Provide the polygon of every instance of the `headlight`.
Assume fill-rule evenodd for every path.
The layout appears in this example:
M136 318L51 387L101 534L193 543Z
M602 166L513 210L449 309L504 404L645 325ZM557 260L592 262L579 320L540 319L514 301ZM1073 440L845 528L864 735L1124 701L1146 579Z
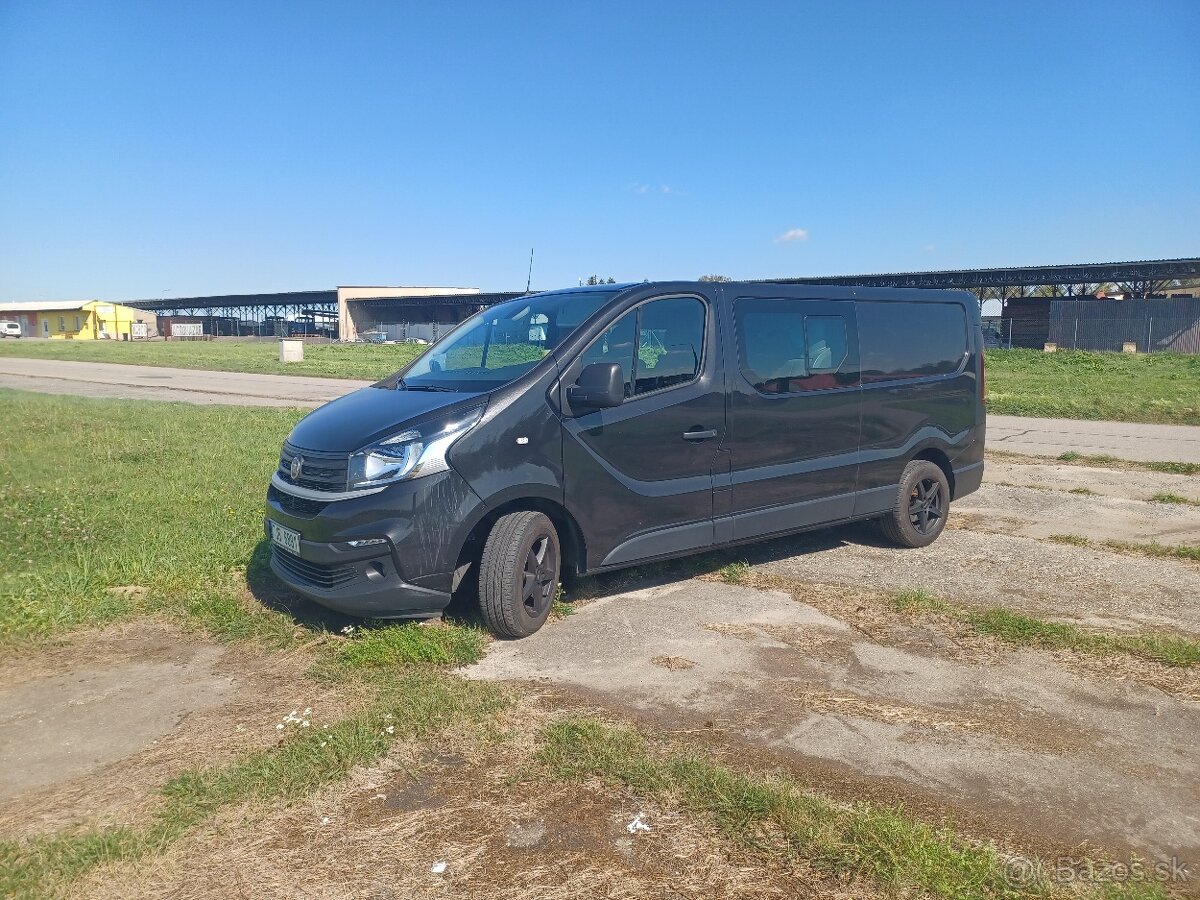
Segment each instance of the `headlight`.
M376 486L446 471L449 467L445 456L454 441L477 424L483 412L483 407L477 407L458 416L450 422L439 420L396 434L350 456L349 489Z

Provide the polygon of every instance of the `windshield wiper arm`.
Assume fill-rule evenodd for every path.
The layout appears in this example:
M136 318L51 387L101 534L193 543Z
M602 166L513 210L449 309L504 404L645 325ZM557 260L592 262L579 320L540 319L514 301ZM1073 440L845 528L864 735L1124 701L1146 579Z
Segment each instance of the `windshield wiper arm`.
M432 385L410 384L406 384L403 389L411 391L446 392L457 392L457 389L442 386Z

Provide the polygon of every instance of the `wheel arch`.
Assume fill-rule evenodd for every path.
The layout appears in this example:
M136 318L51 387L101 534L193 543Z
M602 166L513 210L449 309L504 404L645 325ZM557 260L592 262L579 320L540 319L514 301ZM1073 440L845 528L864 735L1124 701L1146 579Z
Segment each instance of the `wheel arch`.
M931 462L939 467L945 475L950 489L950 499L954 500L956 492L954 472L949 457L944 451L936 447L929 447L914 455L913 460L925 460Z
M455 588L470 567L477 566L484 543L496 521L510 513L520 511L534 511L543 513L551 520L558 534L562 556L561 560L563 571L580 575L586 568L586 542L579 524L566 508L556 501L546 497L524 496L511 498L489 508L470 527L460 543L455 564Z

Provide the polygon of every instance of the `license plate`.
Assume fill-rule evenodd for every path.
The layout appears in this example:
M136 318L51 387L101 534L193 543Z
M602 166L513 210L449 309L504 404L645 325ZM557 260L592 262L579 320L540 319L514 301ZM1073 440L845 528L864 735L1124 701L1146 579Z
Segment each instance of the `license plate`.
M300 555L300 533L268 519L271 539L274 544L296 555Z

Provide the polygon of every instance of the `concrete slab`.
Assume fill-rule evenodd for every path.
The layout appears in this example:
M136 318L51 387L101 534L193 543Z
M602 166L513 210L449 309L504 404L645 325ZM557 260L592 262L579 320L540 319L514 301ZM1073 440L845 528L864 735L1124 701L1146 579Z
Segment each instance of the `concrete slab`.
M997 415L989 415L987 422L987 445L989 449L1035 455L1056 456L1069 451L1087 455L1110 455L1123 459L1146 461L1200 462L1200 426L1129 423L1090 420L1046 419Z
M1199 707L1131 682L1087 679L1058 665L1047 654L1023 650L984 663L938 647L927 635L915 634L903 647L875 641L850 625L781 593L690 580L603 598L523 641L494 643L483 660L465 671L473 678L551 683L664 728L717 727L740 741L861 777L902 786L904 792L1010 825L1014 833L1036 834L1061 846L1097 846L1162 858L1200 859L1200 818L1191 799L1200 795L1200 764L1193 745L1200 718ZM694 663L664 666L664 658Z
M30 680L0 690L0 802L48 785L63 783L138 752L173 730L186 715L224 704L235 683L232 676L215 673L214 666L224 652L221 647L200 645L190 654L175 660L123 661L117 664L79 668L71 673Z

